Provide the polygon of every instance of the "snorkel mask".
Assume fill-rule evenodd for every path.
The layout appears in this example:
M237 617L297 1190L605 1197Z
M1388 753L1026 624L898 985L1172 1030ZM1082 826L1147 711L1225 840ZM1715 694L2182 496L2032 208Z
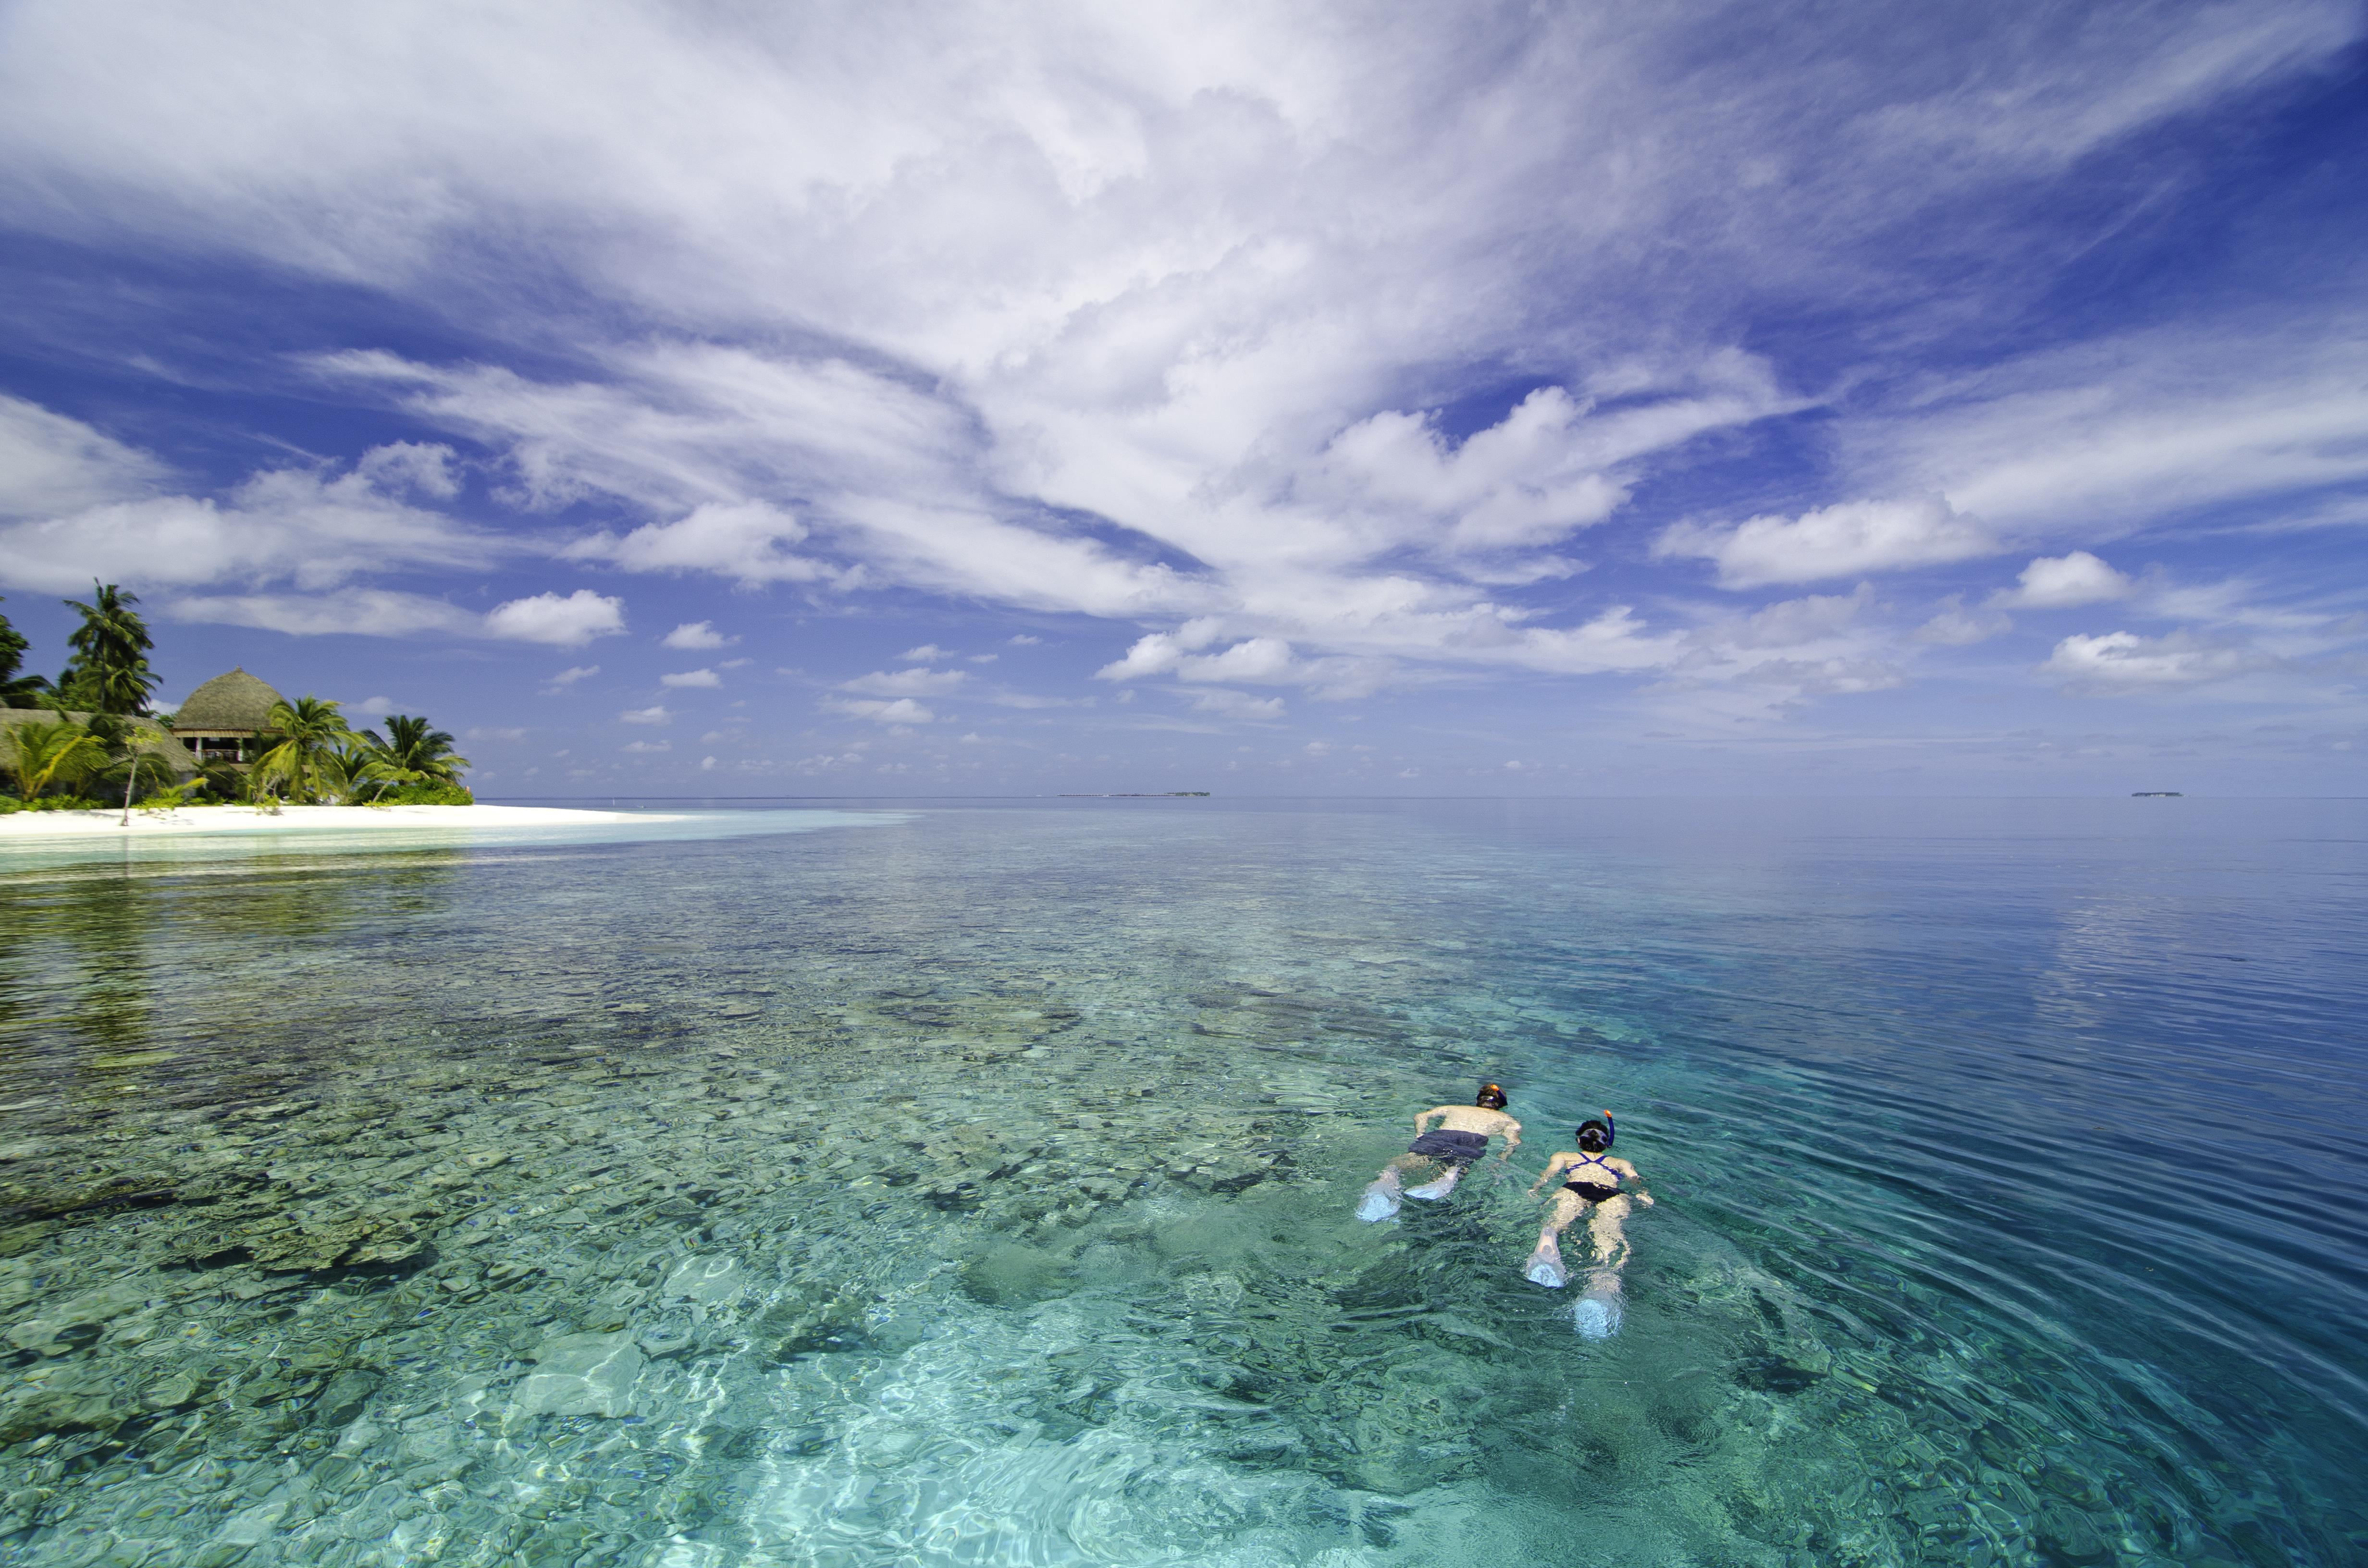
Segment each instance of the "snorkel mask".
M1600 1153L1612 1147L1616 1133L1612 1113L1606 1109L1600 1119L1590 1119L1581 1124L1575 1134L1582 1153Z
M1488 1083L1482 1085L1474 1103L1480 1108L1497 1110L1503 1110L1508 1102L1504 1090L1497 1084Z

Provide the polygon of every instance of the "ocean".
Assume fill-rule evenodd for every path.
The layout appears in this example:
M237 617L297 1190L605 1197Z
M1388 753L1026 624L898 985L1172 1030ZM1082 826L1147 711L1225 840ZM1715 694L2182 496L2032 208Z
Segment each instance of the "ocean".
M682 821L515 833L0 847L0 1564L952 1565L2351 1564L2368 1559L2367 803L2348 800L1261 801L1214 800L673 803ZM1521 1278L1540 1219L1529 1180L1601 1108L1658 1204L1632 1216L1617 1334L1583 1335L1573 1298ZM1464 1102L1492 1079L1525 1128L1510 1175L1480 1166L1449 1199L1360 1223L1357 1196L1433 1104Z

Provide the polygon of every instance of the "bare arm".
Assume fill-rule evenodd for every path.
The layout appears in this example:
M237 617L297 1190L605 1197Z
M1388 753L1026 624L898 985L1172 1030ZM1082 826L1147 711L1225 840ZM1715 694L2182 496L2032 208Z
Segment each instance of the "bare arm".
M1448 1108L1441 1107L1432 1108L1417 1114L1414 1120L1414 1127L1417 1137L1420 1137L1426 1131L1425 1123L1435 1118L1442 1119Z
M1507 1117L1504 1132L1505 1143L1499 1156L1500 1164L1508 1164L1512 1152L1520 1144L1520 1123Z
M1606 1164L1614 1167L1630 1180L1641 1184L1641 1177L1633 1164L1624 1159L1613 1157L1606 1160ZM1655 1200L1651 1194L1639 1185L1630 1194L1638 1204L1647 1208L1654 1206Z
M1565 1153L1554 1156L1545 1169L1528 1190L1530 1195L1534 1195L1540 1188L1574 1163L1574 1156Z

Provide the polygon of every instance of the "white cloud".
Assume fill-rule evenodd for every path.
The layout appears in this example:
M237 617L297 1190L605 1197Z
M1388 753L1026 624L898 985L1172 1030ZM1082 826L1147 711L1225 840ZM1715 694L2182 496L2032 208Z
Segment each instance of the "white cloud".
M355 472L384 494L396 494L409 489L437 499L451 499L461 489L455 452L442 444L397 442L368 450L355 464Z
M1192 681L1275 683L1294 679L1298 665L1290 643L1278 638L1260 637L1245 640L1215 654L1191 657L1179 661L1177 671L1182 678Z
M998 654L990 653L968 656L968 662L974 664L988 664L996 662L1000 658Z
M1281 698L1257 699L1244 693L1220 688L1195 689L1190 693L1194 710L1212 713L1228 718L1261 721L1279 719L1285 714L1285 703Z
M470 741L488 741L518 742L526 739L528 732L524 727L502 727L472 726L466 731L463 738Z
M0 394L0 517L29 519L59 517L149 495L169 482L168 467L154 457L111 438L89 426L17 398Z
M2272 668L2279 661L2257 651L2210 642L2183 631L2151 639L2126 631L2069 636L2059 642L2038 673L2055 678L2072 690L2099 696L2185 688Z
M2043 268L1998 249L1999 212L2029 213L2032 175L2333 59L2360 31L2350 7L1989 8L1944 49L1839 23L1814 40L1816 71L1711 46L1725 22L1697 8L1406 10L1379 26L1348 7L740 9L694 25L666 8L600 5L555 33L529 7L439 12L431 48L365 8L184 7L112 29L65 6L18 6L0 54L0 164L25 231L251 258L407 304L480 311L503 329L570 299L574 380L536 381L496 363L425 366L364 353L321 363L438 426L481 441L520 504L554 510L589 502L620 520L570 548L623 570L712 574L743 586L902 587L1118 619L1156 634L1189 617L1224 617L1227 650L1268 639L1310 683L1331 659L1565 673L1660 671L1701 650L1682 633L1573 590L1546 613L1491 596L1569 571L1543 551L1622 499L1695 444L1799 403L1766 366L1718 341L1755 298L1863 300L1876 312L1929 292L1936 258L1952 309ZM1881 481L1834 493L1940 495L1932 504L1861 501L1665 540L1736 585L1804 582L1964 559L2102 498L2118 510L2362 472L2357 376L2322 365L2267 392L2045 398L2099 380L1919 390L1898 426L1843 438ZM413 502L456 493L456 469L393 450L347 477L368 495L170 497L159 466L85 430L42 426L28 437L58 500L0 533L0 570L30 587L135 582L312 593L421 565L471 571L497 547ZM1462 412L1500 395L1504 412L1463 440ZM506 329L471 347L483 358L524 338Z
M873 672L842 683L839 689L876 697L925 696L945 696L963 687L972 678L966 671L934 671L922 667L891 672Z
M716 768L718 765L718 758L712 755L703 757L699 766L702 771L711 771Z
M2033 559L2019 576L2019 587L1994 595L1992 603L2003 607L2031 608L2065 608L2127 597L2135 585L2099 557L2086 551L2076 551L2061 557Z
M671 743L664 740L654 742L637 740L628 744L620 749L630 754L652 754L671 752Z
M1028 634L1015 634L1008 640L1009 646L1030 646L1039 644L1042 639Z
M379 718L395 710L396 705L389 699L381 695L370 697L356 702L346 703L341 705L348 713L371 718Z
M952 657L953 653L932 643L926 643L905 651L897 656L901 661L916 662L936 662Z
M564 688L599 673L601 666L594 665L573 666L550 678L550 685L555 688Z
M702 668L685 672L663 674L660 677L661 685L671 689L687 687L708 688L720 687L723 683L717 672L711 668Z
M1946 562L1993 553L2000 547L1982 523L1953 509L1946 500L1935 494L1918 501L1854 500L1790 517L1761 515L1728 529L1687 522L1666 528L1655 545L1656 554L1703 558L1716 562L1721 585L1731 587L1797 583Z
M700 620L678 625L660 641L663 646L679 650L720 649L736 643L740 639L736 636L726 636L716 631L710 620Z
M1693 368L1688 386L1657 386L1654 375L1626 389L1632 398L1647 390L1662 394L1605 413L1560 385L1534 390L1494 425L1451 447L1430 416L1394 410L1375 415L1338 433L1326 448L1318 475L1301 486L1311 497L1362 508L1370 525L1407 542L1429 541L1441 551L1456 554L1530 549L1606 519L1629 498L1623 464L1720 426L1749 422L1797 405L1780 395L1765 363L1739 354L1714 356ZM1522 580L1568 573L1570 563L1555 562L1542 568L1493 574Z
M791 553L786 547L804 540L807 530L787 513L761 500L702 504L674 522L643 526L620 538L603 532L569 544L561 553L569 558L606 562L632 572L711 572L752 585L781 581L811 582L826 574L821 563Z
M2088 542L2116 538L2147 523L2232 503L2310 510L2332 489L2368 479L2368 320L2305 305L2284 319L2258 309L2237 321L2200 319L2027 356L1922 392L1908 410L1848 420L1839 433L1848 461L1866 483L1942 491L1952 505L2024 537L2076 533Z
M618 717L621 722L649 725L661 725L670 722L673 713L661 704L643 709L620 711Z
M901 698L891 701L835 699L826 699L825 706L831 710L883 723L918 724L933 722L935 715L931 710L909 698Z
M588 589L579 589L566 596L548 592L502 603L484 618L488 635L561 646L578 646L598 637L620 633L625 630L621 598L599 595Z
M2002 634L2013 628L2010 618L1996 609L1970 609L1963 605L1962 597L1952 595L1942 600L1937 613L1916 631L1914 640L1922 643L1952 647L1972 645Z
M487 634L483 618L439 599L391 590L350 588L313 595L273 594L177 597L165 602L162 613L176 620L244 626L297 635L347 634L392 637L433 633L464 636Z
M307 591L332 588L367 573L428 568L481 569L503 551L499 542L402 499L398 490L416 487L421 449L407 449L402 461L375 462L388 449L378 449L343 476L299 468L259 472L233 487L222 500L181 494L148 494L97 503L71 511L18 513L18 520L0 523L0 584L66 592L98 578L146 588L287 582ZM119 494L137 490L157 468L104 454L104 462L49 462L36 450L25 494L30 498L100 494L110 472Z

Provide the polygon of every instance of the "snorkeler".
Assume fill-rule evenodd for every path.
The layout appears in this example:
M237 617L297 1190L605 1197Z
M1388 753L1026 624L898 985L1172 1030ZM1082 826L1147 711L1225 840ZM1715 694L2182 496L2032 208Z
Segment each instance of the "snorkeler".
M1399 1211L1402 1196L1433 1201L1445 1199L1453 1189L1465 1168L1483 1158L1492 1134L1505 1138L1500 1165L1520 1143L1520 1124L1503 1111L1508 1102L1504 1090L1494 1083L1482 1085L1473 1106L1440 1106L1418 1114L1414 1122L1417 1136L1407 1152L1391 1162L1363 1193L1357 1210L1358 1218L1370 1222L1386 1219ZM1404 1188L1401 1176L1418 1169L1442 1171L1420 1186ZM1425 1124L1437 1118L1439 1126L1427 1131Z
M1632 1163L1608 1155L1616 1133L1613 1114L1607 1109L1577 1129L1577 1152L1556 1153L1530 1191L1531 1195L1558 1176L1564 1177L1524 1270L1525 1278L1556 1290L1569 1282L1559 1247L1562 1232L1590 1208L1589 1233L1598 1260L1576 1312L1578 1331L1591 1338L1602 1338L1618 1330L1621 1315L1621 1272L1630 1248L1622 1225L1633 1204L1653 1207L1654 1198L1640 1187L1623 1192L1622 1181L1641 1179Z

